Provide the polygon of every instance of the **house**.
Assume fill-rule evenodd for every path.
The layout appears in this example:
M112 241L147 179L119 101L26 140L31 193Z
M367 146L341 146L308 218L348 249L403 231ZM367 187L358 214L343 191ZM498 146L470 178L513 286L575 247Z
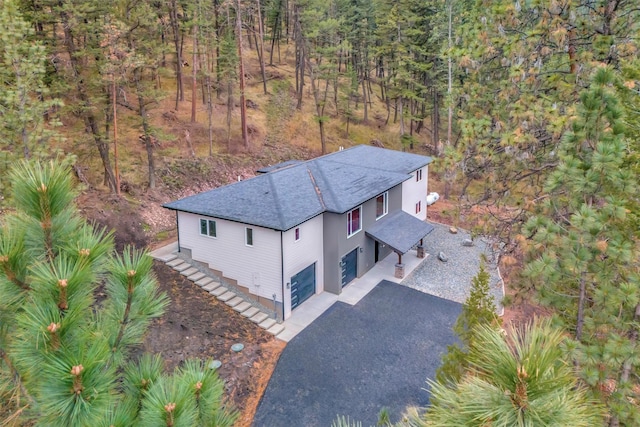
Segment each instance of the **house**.
M176 210L179 250L232 282L238 289L267 306L274 307L280 319L286 319L312 295L327 292L338 294L355 278L361 276L392 252L397 252L396 274L403 275L402 255L417 246L419 256L423 256L422 239L434 228L425 222L429 157L369 146L360 145L304 162L288 162L260 170L258 176L166 204L164 208Z

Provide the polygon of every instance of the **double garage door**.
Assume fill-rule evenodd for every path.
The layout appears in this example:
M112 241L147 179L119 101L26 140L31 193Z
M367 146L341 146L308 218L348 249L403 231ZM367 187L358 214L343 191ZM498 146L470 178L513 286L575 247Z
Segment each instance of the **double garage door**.
M316 284L315 263L309 266L298 273L291 278L291 309L294 309L314 294L315 294Z

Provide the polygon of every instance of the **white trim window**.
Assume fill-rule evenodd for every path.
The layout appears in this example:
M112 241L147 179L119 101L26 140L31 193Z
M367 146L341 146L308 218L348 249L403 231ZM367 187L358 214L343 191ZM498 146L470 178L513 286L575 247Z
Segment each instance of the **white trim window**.
M386 192L376 197L376 220L380 219L388 213L388 192Z
M248 228L245 228L245 242L246 246L253 246L253 230L254 229L246 227Z
M421 212L421 201L418 201L415 206L415 213L417 214Z
M201 218L200 221L200 234L206 236L216 238L217 236L216 221L212 220L209 220Z
M423 173L422 169L418 169L416 172L416 182L422 181Z
M298 226L294 231L294 241L297 242L300 240L300 229Z
M362 214L361 216L362 210L360 205L359 207L352 210L347 213L347 237L350 237L359 232L362 228Z

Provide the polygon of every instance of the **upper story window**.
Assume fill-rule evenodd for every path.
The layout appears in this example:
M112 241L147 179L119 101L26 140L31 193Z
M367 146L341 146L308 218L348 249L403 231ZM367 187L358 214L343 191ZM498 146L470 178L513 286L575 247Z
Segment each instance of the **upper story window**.
M211 237L217 237L216 224L215 220L200 219L200 234L203 235Z
M355 234L360 231L362 227L361 220L361 206L354 209L347 214L347 238Z
M376 200L376 219L379 219L388 213L388 192L385 192L377 197Z
M251 228L245 228L245 244L248 246L253 246L253 229Z
M417 214L421 212L421 201L418 201L415 206L415 213Z
M416 182L418 182L422 180L423 171L422 169L418 169L416 172Z
M299 227L295 229L294 234L295 240L296 242L300 240L300 229Z

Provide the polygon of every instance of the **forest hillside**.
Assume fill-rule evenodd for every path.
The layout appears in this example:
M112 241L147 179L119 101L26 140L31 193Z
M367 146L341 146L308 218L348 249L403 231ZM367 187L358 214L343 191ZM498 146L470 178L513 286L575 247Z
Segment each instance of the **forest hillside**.
M435 211L437 218L493 238L513 287L509 303L525 298L547 307L567 338L565 353L586 388L608 408L608 425L640 425L640 398L638 328L640 316L640 226L638 196L640 117L640 10L635 0L436 0L429 2L414 0L159 0L2 0L0 20L0 209L6 209L9 192L8 168L20 159L64 158L84 187L78 203L83 215L116 229L116 244L133 243L141 246L172 237L175 219L160 207L161 203L253 175L255 168L294 158L305 159L356 144L371 144L434 156L430 183L445 199Z

